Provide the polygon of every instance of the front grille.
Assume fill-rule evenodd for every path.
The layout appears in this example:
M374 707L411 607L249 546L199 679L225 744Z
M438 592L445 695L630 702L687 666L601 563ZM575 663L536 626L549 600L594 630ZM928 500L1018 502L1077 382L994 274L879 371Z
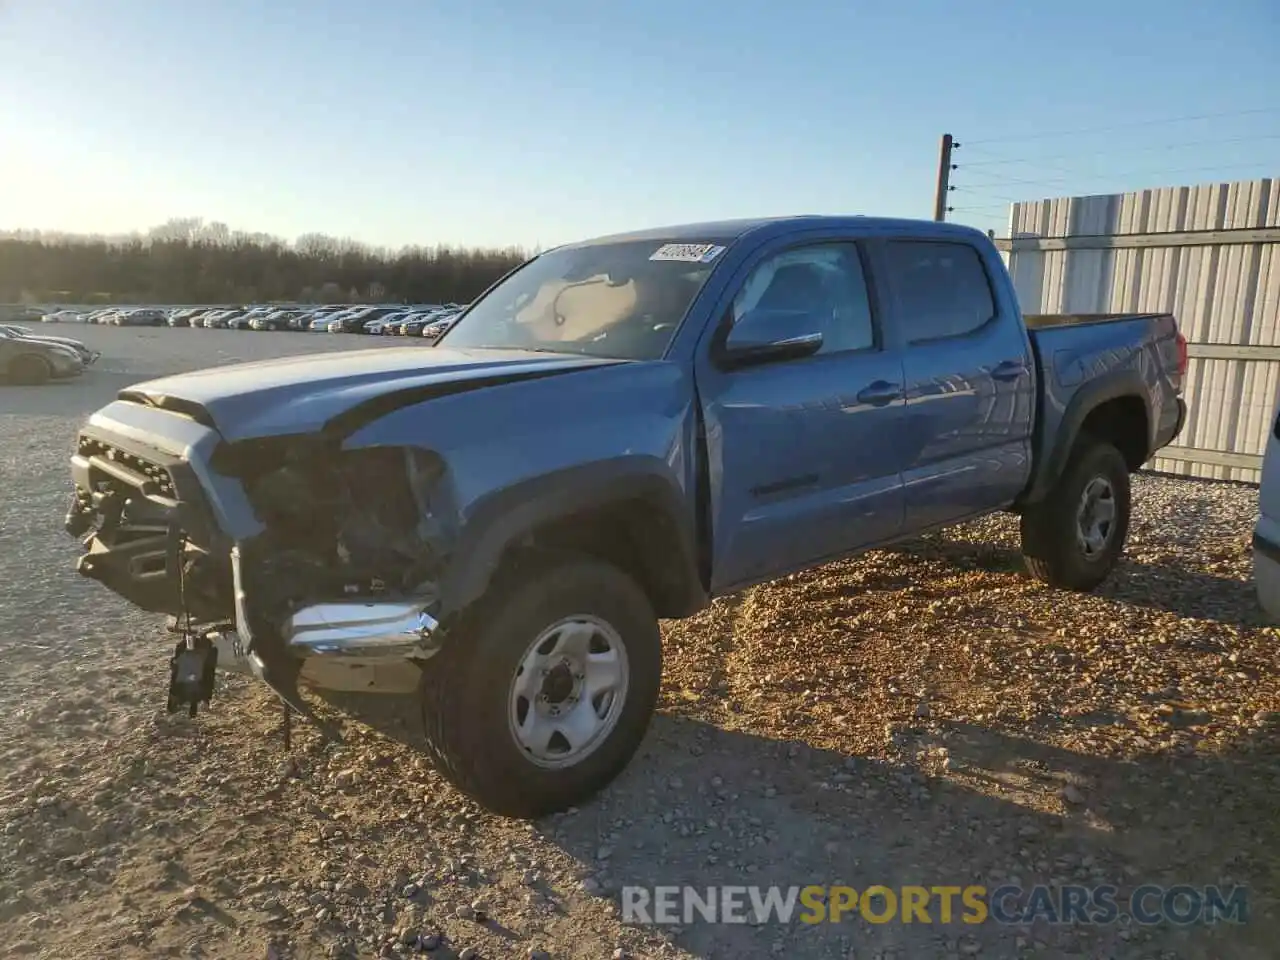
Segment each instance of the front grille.
M176 492L171 476L165 467L98 439L82 436L79 441L78 452L83 457L97 457L118 464L131 472L148 479L153 483L155 492L167 498L176 499Z

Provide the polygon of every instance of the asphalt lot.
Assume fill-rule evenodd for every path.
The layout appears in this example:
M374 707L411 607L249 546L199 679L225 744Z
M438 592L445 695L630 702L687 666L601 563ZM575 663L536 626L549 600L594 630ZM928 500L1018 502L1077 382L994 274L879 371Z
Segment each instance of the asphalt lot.
M158 618L134 610L72 571L77 546L60 527L71 485L67 463L79 422L126 384L187 369L320 350L405 348L403 338L50 325L48 332L81 338L105 355L81 380L35 388L0 387L0 718L0 941L12 956L221 957L402 956L438 942L430 956L529 957L771 957L903 960L961 957L1273 958L1280 921L1274 897L1280 875L1280 633L1262 622L1250 585L1249 533L1256 518L1256 493L1248 488L1152 477L1137 478L1130 555L1112 582L1090 598L1053 593L1019 573L1014 522L1004 516L750 590L684 622L665 624L666 674L660 717L634 765L594 804L535 825L496 820L459 798L422 759L412 703L388 700L346 725L350 742L336 751L296 726L293 754L283 754L276 703L252 681L226 677L210 710L193 720L162 713L170 640ZM1043 913L968 925L959 917L877 923L853 913L839 923L709 924L695 915L664 926L629 925L619 913L624 885L926 886L1116 887L1120 901L1141 884L1247 887L1247 923L1051 923ZM478 900L490 920L478 923L467 909Z

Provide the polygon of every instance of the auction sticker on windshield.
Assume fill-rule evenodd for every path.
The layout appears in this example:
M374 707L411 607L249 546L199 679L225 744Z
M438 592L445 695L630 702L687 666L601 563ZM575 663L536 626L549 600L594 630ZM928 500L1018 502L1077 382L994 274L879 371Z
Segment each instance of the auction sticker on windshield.
M672 261L698 263L710 263L727 248L720 245L706 244L670 243L662 246L649 257L650 261Z

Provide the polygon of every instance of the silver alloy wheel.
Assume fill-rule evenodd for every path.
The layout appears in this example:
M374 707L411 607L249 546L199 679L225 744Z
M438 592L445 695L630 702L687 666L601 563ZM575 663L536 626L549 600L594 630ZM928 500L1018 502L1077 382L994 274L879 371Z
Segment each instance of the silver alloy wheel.
M576 615L559 621L545 629L525 651L510 685L508 718L511 735L527 759L538 766L551 769L576 765L596 750L606 739L616 725L625 703L629 684L629 665L626 650L615 628L590 615Z
M1099 476L1093 478L1086 486L1082 494L1076 515L1076 533L1079 546L1088 559L1093 560L1106 549L1113 533L1116 508L1114 489L1107 478Z

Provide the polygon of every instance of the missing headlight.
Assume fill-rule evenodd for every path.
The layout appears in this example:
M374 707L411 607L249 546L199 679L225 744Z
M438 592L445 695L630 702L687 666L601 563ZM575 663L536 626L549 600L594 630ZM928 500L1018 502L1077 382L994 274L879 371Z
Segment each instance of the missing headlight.
M315 448L283 458L284 462L245 481L249 499L266 529L258 574L270 582L271 607L276 614L317 599L367 594L418 596L437 578L449 552L451 538L445 464L434 453L413 448L383 447L323 453Z

